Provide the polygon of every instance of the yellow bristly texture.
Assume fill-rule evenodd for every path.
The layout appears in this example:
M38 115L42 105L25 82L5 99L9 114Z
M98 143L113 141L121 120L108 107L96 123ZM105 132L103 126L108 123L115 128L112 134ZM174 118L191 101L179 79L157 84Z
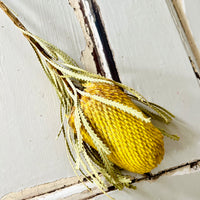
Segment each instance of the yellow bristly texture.
M164 154L164 147L163 136L159 130L151 123L147 123L113 106L109 106L91 98L82 95L81 100L81 107L88 121L95 132L98 136L109 148L112 153L108 155L108 159L118 166L129 171L142 174L149 172L159 164L163 158ZM97 95L102 97L122 104L132 108L140 112L140 110L122 90L117 86L105 83L88 83L84 85L85 89L84 91L92 95ZM88 134L86 130L82 126L81 131L84 141L97 150L91 138ZM75 131L74 124L74 118L73 113L69 121L70 125Z

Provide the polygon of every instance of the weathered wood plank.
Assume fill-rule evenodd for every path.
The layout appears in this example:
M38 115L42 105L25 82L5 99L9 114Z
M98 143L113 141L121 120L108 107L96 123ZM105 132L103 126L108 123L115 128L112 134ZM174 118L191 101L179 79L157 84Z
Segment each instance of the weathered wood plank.
M200 114L200 108L199 103L200 99L199 86L178 32L169 11L166 2L160 1L120 1L116 2L112 1L97 1L100 7L111 47L113 52L120 78L123 82L134 88L141 93L148 99L165 107L176 115L176 119L167 129L172 133L178 134L181 138L179 142L174 142L166 138L165 141L165 148L166 152L165 157L161 164L153 172L171 167L190 160L200 158L200 128L199 124ZM153 196L155 193L156 187L152 193L146 186L136 191L128 193L131 195L140 194L140 199L146 195ZM169 177L165 183L164 177L160 183L165 187L171 182ZM124 199L124 194L117 193L118 199ZM193 190L193 186L188 184L190 186L186 192L186 194ZM161 198L165 198L162 191L156 195ZM186 181L191 180L190 175L184 177ZM171 183L176 185L176 178L173 178ZM172 195L178 195L174 188ZM177 184L181 183L177 177Z
M4 200L15 200L30 199L37 198L40 196L48 196L61 191L68 189L68 191L72 190L72 187L76 186L76 189L78 189L79 179L76 177L70 177L66 178L62 178L62 179L47 183L39 185L37 185L33 187L29 187L17 192L12 192L6 195L1 199ZM86 189L85 186L84 189Z
M60 179L61 178L74 175L65 153L65 145L62 136L57 140L55 139L60 128L59 113L59 102L54 89L45 75L31 47L21 33L4 13L0 11L0 107L0 119L1 123L0 130L0 197L10 192L18 191L24 188ZM81 29L72 9L65 0L61 1L46 0L42 1L38 0L34 0L24 1L26 0L15 1L5 0L8 6L13 9L31 32L39 36L56 45L66 52L80 64L80 60L81 52L84 47L85 43Z
M186 51L192 67L197 78L198 83L200 80L200 53L192 33L188 19L185 12L185 4L183 0L166 0L166 2L167 4L175 24L177 29L179 33Z
M197 0L191 1L185 0L181 3L183 3L183 10L188 22L189 27L191 31L192 36L194 39L196 47L198 48L197 53L198 59L200 60L200 50L200 36L199 31L200 33L200 28L199 16L200 2ZM197 71L200 77L200 61L199 62L199 63Z
M181 140L178 145L174 142L166 139L166 154L165 159L161 165L155 171L176 165L186 161L194 159L199 156L199 132L200 128L197 122L199 117L200 110L198 105L199 99L199 88L182 44L165 3L152 1L147 2L143 1L109 2L103 1L99 2L110 43L113 50L120 75L123 81L135 88L149 98L173 111L179 119L168 130L181 132ZM171 194L178 194L182 187L180 178L162 179L150 186L146 183L138 185L140 191L113 193L117 195L117 199L124 199L124 195L131 200L133 196L144 199L146 194L148 197L169 198L169 196L161 194L158 190L162 191L171 184L175 184L173 188L168 189L168 192L175 191ZM42 26L40 35L48 40L63 49L76 59L79 55L81 48L76 52L74 56L70 54L70 49L65 49L66 47L63 43L59 44L60 41L55 41L51 39L52 35L58 34L58 38L61 33L56 29L58 31L49 31L47 37ZM181 179L186 181L185 187L185 191L194 193L192 197L196 198L198 193L193 191L191 184L197 180L198 175L194 177L190 175ZM61 141L62 147L57 147L54 143L51 147L57 148L56 153L62 152L59 158L64 157L64 148ZM67 45L69 41L76 45L77 40L71 40L75 31L69 30L69 37L66 42ZM47 22L51 15L41 12L41 18ZM24 47L32 57L31 64L34 59L30 48L30 52L28 45ZM41 134L42 141L40 140L37 144L48 144L44 142L45 136ZM31 31L35 33L34 23L32 29L30 21L27 24ZM34 180L36 184L46 181L43 177L39 177L39 182ZM31 71L34 75L37 61L33 61L34 65ZM23 87L23 93L28 88L34 86L30 84ZM48 181L53 177L46 172L45 177ZM25 180L24 187L30 186L30 180ZM28 9L33 9L36 5L42 8L42 4L38 4L34 2L34 6ZM32 107L26 111L27 115L33 115L31 112ZM47 25L44 23L46 27L46 31L51 30L52 26ZM47 169L50 167L43 163L42 169ZM54 8L52 3L50 7L46 8L46 12L49 12L49 8ZM55 17L54 26L57 26L57 21L58 17ZM47 122L47 116L52 112L48 112L43 123ZM21 37L11 25L9 27ZM33 161L39 159L34 156L32 151ZM66 169L63 164L59 169L64 170ZM11 51L18 56L20 52ZM51 130L52 136L55 132L55 128ZM45 103L44 108L49 100L45 98ZM50 159L46 151L47 157L43 161ZM30 65L26 58L23 65L26 63ZM40 85L31 79L36 86ZM50 124L55 122L53 117ZM61 164L66 163L68 161L61 161ZM77 28L78 32L81 36L81 31ZM69 168L69 175L73 174ZM126 37L132 34L135 37ZM12 65L14 61L6 64ZM30 162L27 157L23 159ZM28 74L28 70L22 73ZM30 133L34 136L34 130ZM48 86L42 87L47 90ZM13 73L11 78L15 79ZM55 109L57 106L57 102L55 102ZM23 120L25 118L21 111ZM8 40L6 45L10 45ZM11 74L7 72L7 77ZM2 107L8 105L4 103ZM34 177L29 174L29 178ZM21 42L16 41L17 45ZM23 84L21 79L20 86ZM27 143L23 141L20 144ZM17 165L18 168L23 165ZM53 179L57 176L55 173ZM40 78L44 75L41 73ZM8 80L9 84L13 83ZM14 161L18 162L19 158ZM23 39L19 40L23 43ZM28 75L26 80L28 83ZM22 109L24 106L20 104ZM15 117L19 116L15 113ZM49 195L53 198L57 197ZM14 87L15 91L18 88ZM39 139L35 137L34 140ZM25 156L21 153L22 157Z
M123 191L119 191L111 192L110 195L117 200L125 200L123 199L130 200L136 199L141 200L153 200L158 199L167 200L171 199L182 200L192 199L193 200L198 200L199 198L199 188L198 184L200 176L200 174L193 174L189 175L186 175L170 177L164 177L155 181L143 182L138 183L137 186L137 190L133 191L132 191L128 189L124 189ZM107 200L108 198L103 195L100 196L95 198L95 200Z
M69 0L69 2L72 7L73 8L82 28L86 42L86 48L82 53L82 60L85 65L91 65L96 67L96 72L101 75L114 80L120 82L119 76L117 71L116 68L115 62L113 58L113 55L108 42L108 37L106 33L104 25L102 19L100 10L95 0L78 0L80 1L74 0Z

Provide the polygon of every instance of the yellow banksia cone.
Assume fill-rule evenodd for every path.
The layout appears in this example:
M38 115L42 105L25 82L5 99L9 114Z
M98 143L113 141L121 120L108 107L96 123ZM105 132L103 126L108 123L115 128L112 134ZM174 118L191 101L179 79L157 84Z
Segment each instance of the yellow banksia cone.
M82 96L80 101L81 103L81 107L88 121L97 135L110 150L112 152L108 155L108 159L121 168L133 172L139 173L141 174L149 172L159 164L163 158L164 154L164 145L162 133L150 122L146 122L123 111L112 106L106 105L90 97ZM96 95L122 104L140 112L141 111L121 89L117 86L104 83L86 83L84 91L92 95ZM95 149L97 149L88 133L82 125L81 129L81 133L83 137L83 140ZM71 115L70 120L70 124L75 132L74 119L74 115ZM146 119L148 118L143 114Z

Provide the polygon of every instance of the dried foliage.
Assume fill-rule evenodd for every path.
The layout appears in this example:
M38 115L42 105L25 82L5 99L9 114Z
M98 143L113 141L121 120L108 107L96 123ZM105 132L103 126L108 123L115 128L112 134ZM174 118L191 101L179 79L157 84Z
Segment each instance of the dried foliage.
M162 134L178 141L178 136L168 134L164 130L160 130L152 125L151 118L158 120L168 124L174 116L169 112L163 108L153 103L149 102L135 90L122 84L96 74L91 73L80 68L72 58L56 47L26 30L16 17L0 2L3 9L14 22L31 44L45 73L54 87L60 101L60 111L61 127L58 136L62 133L65 140L69 161L77 177L80 171L87 179L88 175L92 178L88 180L93 182L103 191L107 188L106 184L101 175L116 188L121 189L125 187L135 188L131 183L131 177L124 176L121 172L121 168L142 174L148 172L160 163L164 155L163 138ZM132 101L138 102L137 107Z

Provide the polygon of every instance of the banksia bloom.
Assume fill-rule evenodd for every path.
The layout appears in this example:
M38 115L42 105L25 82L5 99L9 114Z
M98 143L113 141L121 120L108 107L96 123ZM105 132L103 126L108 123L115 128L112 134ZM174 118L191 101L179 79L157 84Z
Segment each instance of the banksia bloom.
M60 110L61 124L61 129L59 133L63 133L66 144L68 157L71 165L77 175L77 169L88 179L88 174L92 180L100 189L106 189L106 185L103 180L99 172L112 184L119 189L126 187L134 187L131 184L131 178L122 174L122 169L141 174L148 173L162 161L164 154L164 148L163 135L167 135L173 139L178 139L177 136L167 134L165 131L159 129L152 124L151 119L156 119L168 123L172 120L173 115L163 108L148 101L133 89L119 83L96 74L90 73L82 69L66 54L51 44L28 32L25 28L11 12L3 5L1 5L5 11L15 23L29 41L35 52L41 64L44 71L54 87L60 100L61 106Z
M105 83L93 83L89 82L84 85L85 86L84 93L81 92L82 95L80 101L81 107L87 119L94 131L104 144L108 146L111 152L108 156L108 159L121 168L141 174L149 172L159 164L163 158L164 154L164 150L163 135L157 128L153 126L148 117L144 115L138 107L132 102L130 97L121 90L118 86ZM109 104L103 103L94 97L92 95L98 95L95 97L101 97L107 100L113 101L113 104L118 103L130 109L130 113ZM85 128L82 125L81 132L84 141L92 147L97 150L97 148L92 139ZM69 121L75 132L74 118L74 114L72 114Z
M121 173L121 168L133 172L142 174L150 172L154 168L162 161L164 154L164 149L163 134L164 134L174 139L178 139L175 135L170 135L155 127L151 122L151 118L157 119L168 123L172 119L173 115L163 108L155 104L149 102L133 89L122 84L98 75L90 73L78 67L76 63L66 54L52 45L29 33L26 33L37 41L51 56L41 56L35 47L35 50L42 65L44 70L54 86L60 99L61 105L61 113L62 131L64 135L69 156L72 160L71 164L75 172L79 169L87 178L88 174L96 184L101 188L107 188L98 172L101 172L107 180L117 188L130 187L135 187L131 185L131 178L126 176Z

